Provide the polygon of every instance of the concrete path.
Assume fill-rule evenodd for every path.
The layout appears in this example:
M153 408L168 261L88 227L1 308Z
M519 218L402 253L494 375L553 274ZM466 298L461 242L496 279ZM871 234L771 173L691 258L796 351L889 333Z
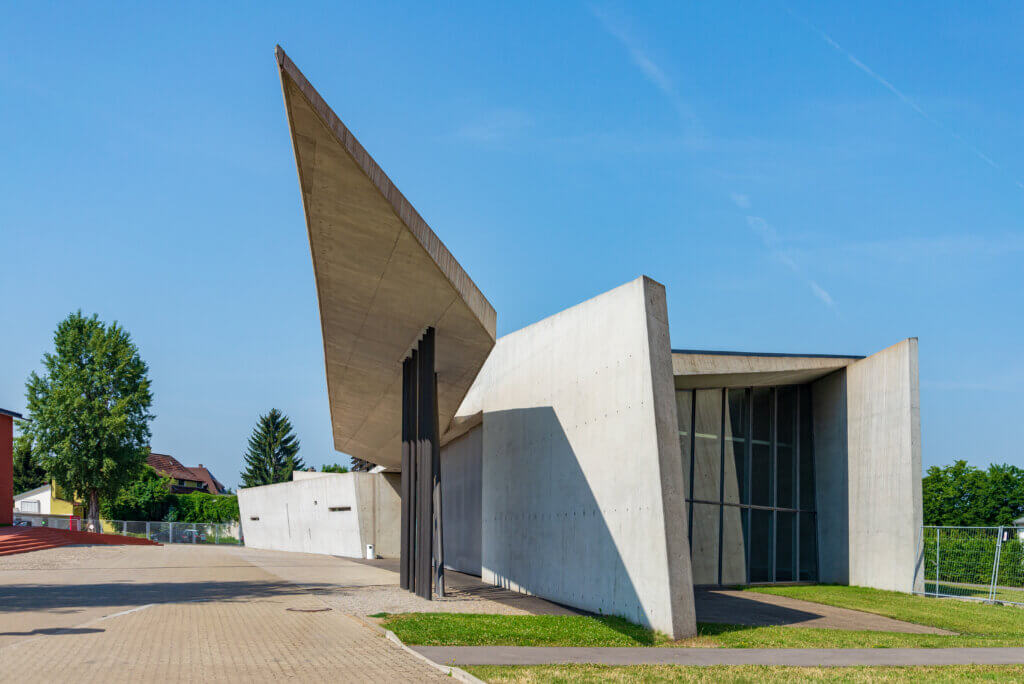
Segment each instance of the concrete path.
M950 635L954 632L898 620L856 610L834 607L775 595L746 591L698 588L695 592L695 608L698 622L752 626L777 626L838 629Z
M824 666L925 666L969 664L999 665L1024 664L1024 648L941 648L797 649L656 648L645 647L583 648L535 647L446 647L412 646L414 650L432 660L457 666L478 665L535 665L558 664L649 665L765 665L817 667Z
M337 559L222 547L171 545L160 547L66 547L0 558L0 681L53 682L226 681L451 681L442 671L389 641L382 633L330 606L306 587L335 580L357 585L379 581L381 576L354 564L349 569ZM293 576L299 583L286 580L271 569Z

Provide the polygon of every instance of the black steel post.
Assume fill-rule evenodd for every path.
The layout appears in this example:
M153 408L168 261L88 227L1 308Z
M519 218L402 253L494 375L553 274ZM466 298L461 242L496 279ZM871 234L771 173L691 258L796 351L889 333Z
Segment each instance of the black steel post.
M445 596L443 529L441 471L440 444L440 434L438 422L437 403L437 376L435 372L433 386L435 411L434 413L433 468L433 478L434 536L434 564L436 593L441 597Z
M418 400L417 424L417 542L416 593L427 600L432 600L432 545L434 446L436 440L436 408L433 385L435 371L434 328L428 328L420 342L418 350L417 388Z
M400 588L410 590L414 587L414 577L412 573L414 513L415 453L414 447L415 431L414 427L415 409L415 362L412 356L403 360L402 429L401 512L400 551Z

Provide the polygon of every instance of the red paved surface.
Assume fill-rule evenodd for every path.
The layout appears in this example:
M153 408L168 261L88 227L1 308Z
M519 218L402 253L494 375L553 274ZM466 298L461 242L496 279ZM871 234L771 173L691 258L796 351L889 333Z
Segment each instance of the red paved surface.
M155 542L139 538L105 534L60 530L42 527L0 527L0 556L3 556L75 544L130 545L160 545Z

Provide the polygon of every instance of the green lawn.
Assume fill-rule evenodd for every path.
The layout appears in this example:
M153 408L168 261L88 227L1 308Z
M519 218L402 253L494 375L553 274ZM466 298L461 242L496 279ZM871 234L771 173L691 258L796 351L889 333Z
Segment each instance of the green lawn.
M942 635L784 627L754 627L700 623L698 637L674 642L664 636L618 618L595 616L529 616L423 613L386 616L383 624L406 643L424 645L598 646L639 646L769 648L935 647L1024 646L1024 609L953 600L930 598L846 586L793 586L748 589L752 591L788 596L818 603L861 610L907 621L954 631L956 635Z
M1013 606L991 605L979 602L916 596L867 588L832 585L752 587L748 591L789 597L839 607L859 610L919 624L942 628L964 635L1004 638L1011 639L1024 634L1024 609Z
M1024 681L1024 666L981 666L808 668L755 666L638 666L620 667L593 665L553 665L549 666L476 666L463 668L482 680L493 683L582 682L654 683L659 682L786 682L829 681L847 682L964 681Z

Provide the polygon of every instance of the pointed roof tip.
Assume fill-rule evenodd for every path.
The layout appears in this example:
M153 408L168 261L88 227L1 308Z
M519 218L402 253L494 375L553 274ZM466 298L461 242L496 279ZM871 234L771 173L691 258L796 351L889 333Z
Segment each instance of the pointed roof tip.
M282 65L285 57L286 57L285 51L283 49L280 44L276 44L274 50L275 56L279 64Z

